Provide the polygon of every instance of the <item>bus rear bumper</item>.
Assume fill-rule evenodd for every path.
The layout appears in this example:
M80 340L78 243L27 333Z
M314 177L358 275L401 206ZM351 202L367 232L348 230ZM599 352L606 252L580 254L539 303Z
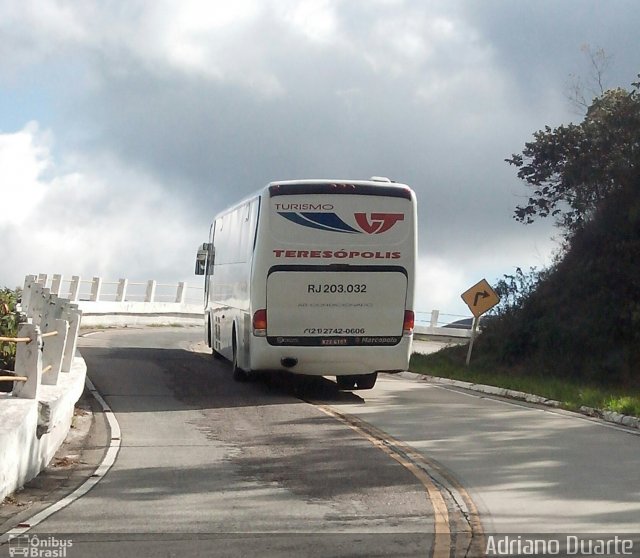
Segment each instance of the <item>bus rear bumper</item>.
M308 347L288 346L271 346L265 338L253 337L251 341L250 357L251 371L286 371L298 374L326 376L365 374L376 372L397 372L407 369L411 352L412 336L403 336L396 346L365 346Z

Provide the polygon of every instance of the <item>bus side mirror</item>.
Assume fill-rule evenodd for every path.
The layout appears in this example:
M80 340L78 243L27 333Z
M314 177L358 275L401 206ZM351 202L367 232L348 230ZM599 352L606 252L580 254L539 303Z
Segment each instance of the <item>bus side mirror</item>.
M195 275L205 275L207 272L207 262L209 267L209 273L213 272L214 254L214 249L213 244L209 243L203 243L197 252L196 260L195 265Z
M206 268L206 262L207 252L201 249L198 249L195 265L195 275L204 275Z

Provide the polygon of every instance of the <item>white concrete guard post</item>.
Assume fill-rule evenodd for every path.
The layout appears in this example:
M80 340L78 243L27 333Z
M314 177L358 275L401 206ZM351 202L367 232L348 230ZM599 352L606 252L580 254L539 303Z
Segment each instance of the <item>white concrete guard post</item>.
M0 501L38 474L49 463L69 432L76 402L83 392L86 373L86 367L81 357L75 355L81 313L77 306L51 292L46 287L47 275L26 276L20 307L26 322L19 325L16 342L15 378L12 394L0 394ZM60 293L62 276L53 276L53 291Z
M23 308L23 310L29 319L36 323L39 323L45 311L45 305L50 294L49 289L44 288L40 283L31 284L31 295L28 306Z
M76 302L79 300L80 288L80 276L72 276L72 277L69 289L69 302Z
M25 277L25 280L22 294L21 305L22 309L28 308L30 304L30 300L33 292L33 288L38 278L34 275L29 275Z
M51 286L50 289L52 294L58 296L62 295L61 294L62 279L62 275L58 274L54 274L52 280Z
M127 290L128 284L128 280L120 277L118 284L115 302L124 302L126 299Z
M17 344L15 370L17 376L23 376L28 378L26 382L14 382L13 397L38 400L40 388L42 383L42 342L41 333L39 327L35 325L27 323L20 326L18 333L19 338L29 338L32 340L27 343L23 342Z
M55 327L43 335L52 335L44 339L42 362L43 372L42 381L43 385L57 385L58 381L58 377L62 369L63 359L65 352L69 327L68 322L64 319L57 319L53 322Z
M92 283L90 301L99 301L101 292L102 284L102 277L94 277Z
M147 284L147 285L144 302L145 302L149 303L154 302L157 282L154 280L149 280Z
M70 371L76 352L78 336L81 322L82 313L76 304L69 304L61 316L68 324L68 331L61 366L61 372L66 373Z
M439 310L432 310L431 315L430 326L433 327L437 327L438 323L439 314Z
M186 299L186 283L184 282L179 282L176 294L176 298L175 302L183 305Z

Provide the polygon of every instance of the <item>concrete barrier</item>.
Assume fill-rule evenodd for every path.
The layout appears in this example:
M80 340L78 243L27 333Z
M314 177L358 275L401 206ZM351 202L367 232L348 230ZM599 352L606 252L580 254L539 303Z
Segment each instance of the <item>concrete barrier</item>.
M414 329L414 334L418 339L443 338L448 338L452 342L467 342L471 337L471 330L451 327L423 326L417 325Z
M82 310L82 327L116 327L146 325L202 325L204 316L203 288L182 282L171 284L163 284L153 280L137 282L122 278L117 281L108 281L99 276L84 280L79 276L73 276L66 281L59 273L50 277L41 273L37 278L37 283L43 287L50 285L51 291L58 295L64 294Z
M85 363L79 355L73 359L70 371L62 376L56 386L41 386L38 400L14 398L9 394L0 394L0 501L40 473L49 463L65 439L71 426L75 404L83 392L86 372Z
M3 338L2 342L17 343L16 360L12 392L0 394L0 501L38 474L50 461L66 437L72 422L75 404L81 395L84 388L86 369L84 362L76 353L76 348L81 312L76 306L54 294L38 283L36 276L28 276L25 281L21 305L21 324L16 338Z
M419 311L416 312L417 321L414 331L415 339L430 341L429 340L443 341L451 344L464 343L471 339L471 325L472 319L467 316L446 314L442 314L439 310L435 309L428 313Z
M112 327L147 325L203 325L204 321L203 305L180 303L150 302L139 302L79 301L78 305L82 312L82 327L95 327L99 326Z

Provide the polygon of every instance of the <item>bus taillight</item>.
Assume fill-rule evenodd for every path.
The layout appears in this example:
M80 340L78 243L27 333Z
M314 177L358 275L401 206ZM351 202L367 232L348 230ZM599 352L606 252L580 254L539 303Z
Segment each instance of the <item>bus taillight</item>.
M409 310L405 310L404 316L403 331L403 335L412 335L414 329L415 323L415 316L413 311Z
M267 331L267 313L266 309L259 309L254 313L253 318L253 332L254 336L266 337Z

